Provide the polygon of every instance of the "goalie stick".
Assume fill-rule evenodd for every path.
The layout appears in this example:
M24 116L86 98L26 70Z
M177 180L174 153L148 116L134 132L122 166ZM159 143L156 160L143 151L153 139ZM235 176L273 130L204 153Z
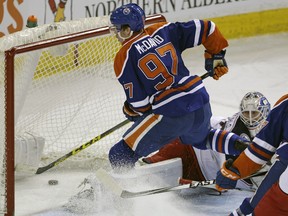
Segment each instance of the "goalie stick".
M85 143L78 147L61 157L47 165L46 166L40 167L37 169L36 174L40 174L56 166L60 163L64 161L70 157L76 155L76 154L90 146L96 142L107 136L118 129L127 124L130 122L127 118L126 120L125 120L118 124L108 130L97 136Z
M139 191L137 192L132 192L127 190L123 190L121 186L114 180L112 176L107 173L106 171L101 168L96 171L96 173L97 179L108 189L112 191L115 195L119 196L122 198L133 198L142 196L153 195L161 193L170 192L179 190L183 189L187 189L191 188L194 189L198 187L214 188L215 182L217 180L195 181L190 181L189 179L189 184L186 179L186 184L173 186L164 187L155 189ZM266 171L260 171L253 174L244 178L245 179L265 175L268 171L264 170ZM184 180L180 178L179 179L179 183L184 182Z

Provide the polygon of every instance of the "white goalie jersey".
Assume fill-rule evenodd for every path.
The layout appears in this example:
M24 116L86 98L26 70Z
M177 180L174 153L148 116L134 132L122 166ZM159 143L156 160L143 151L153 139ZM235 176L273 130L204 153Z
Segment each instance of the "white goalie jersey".
M201 150L194 148L193 148L195 152L196 157L203 175L207 181L208 180L215 179L217 173L221 168L223 164L227 159L226 155L215 151L209 150ZM234 115L226 119L222 117L212 117L211 120L211 126L215 129L222 129L230 131L232 131L236 128L237 129L242 128L241 132L244 132L240 134L240 136L248 140L252 139L250 138L250 134L248 134L247 130L243 130L242 123L239 117L239 112ZM251 182L239 179L235 188L249 190L254 188L253 184Z
M218 170L219 170L226 159L225 154L210 150L202 150L195 148L193 148L194 151L197 158L198 163L203 175L207 181L208 180L215 179L216 174ZM227 120L223 117L212 117L211 120L211 124L212 128L217 129L221 129L222 125L221 126L221 122L225 122Z
M174 158L178 157L182 159L183 176L182 177L187 179L200 181L207 180L211 180L216 178L217 173L228 158L233 156L226 155L212 150L200 150L189 145L183 144L180 139L176 139L176 140L168 144L161 148L158 152L151 156L142 160L148 163L153 163ZM251 140L252 137L249 130L241 120L238 112L231 117L227 118L221 117L211 117L211 127L215 129L220 129L230 131L235 133L248 140ZM251 189L252 185L249 181L239 180L237 184L237 188Z

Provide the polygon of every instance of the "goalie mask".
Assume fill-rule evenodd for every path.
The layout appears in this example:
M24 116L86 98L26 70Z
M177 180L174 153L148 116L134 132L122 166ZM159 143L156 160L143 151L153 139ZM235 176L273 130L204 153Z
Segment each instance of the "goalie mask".
M122 6L113 11L110 17L111 24L113 25L110 29L112 32L115 31L118 33L121 31L122 26L129 26L131 30L132 33L135 32L142 30L144 28L145 20L145 14L141 7L134 3L130 3Z
M257 134L262 127L262 125L266 119L270 111L270 104L266 97L262 94L259 92L248 92L243 98L241 101L240 106L240 117L241 119L248 128L251 131L249 132L254 131L255 134L251 134L254 136Z

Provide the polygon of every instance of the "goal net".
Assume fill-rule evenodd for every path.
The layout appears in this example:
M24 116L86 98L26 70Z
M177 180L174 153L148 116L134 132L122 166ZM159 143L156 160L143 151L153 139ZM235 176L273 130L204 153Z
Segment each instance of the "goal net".
M1 201L0 212L5 213L14 208L14 170L19 171L31 167L40 167L48 164L78 147L123 121L125 117L122 113L122 106L125 99L124 93L114 74L113 65L114 57L121 45L114 36L110 36L108 16L99 18L86 18L81 20L56 23L28 29L0 38L0 132L0 185ZM83 164L83 161L99 158L106 159L110 147L120 139L128 124L112 133L80 152L66 159L73 162L73 166ZM161 14L146 18L146 25L166 20Z

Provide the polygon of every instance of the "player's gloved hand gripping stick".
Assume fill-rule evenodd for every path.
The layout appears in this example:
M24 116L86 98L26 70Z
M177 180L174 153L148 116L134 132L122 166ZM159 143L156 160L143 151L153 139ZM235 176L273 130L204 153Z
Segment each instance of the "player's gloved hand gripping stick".
M217 172L216 183L217 181L216 188L219 192L220 191L227 189L234 189L236 186L237 180L240 179L240 174L237 168L236 168L232 166L233 162L233 158L232 160L231 158L226 161L225 162L220 170L220 171Z
M205 60L205 67L206 71L210 74L208 75L212 77L216 80L217 80L222 76L228 72L228 67L227 63L225 59L226 50L223 50L216 54L211 54L206 50L204 54Z

